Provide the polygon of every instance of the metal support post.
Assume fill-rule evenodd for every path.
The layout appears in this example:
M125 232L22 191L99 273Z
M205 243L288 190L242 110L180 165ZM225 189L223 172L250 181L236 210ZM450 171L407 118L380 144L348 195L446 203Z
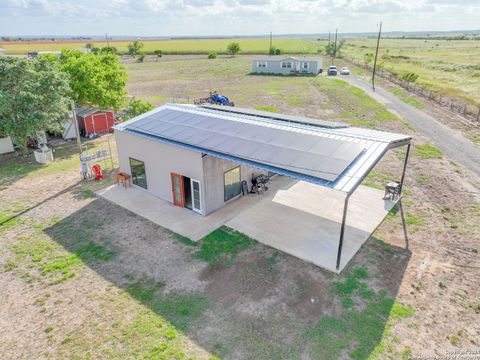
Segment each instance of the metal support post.
M408 160L409 156L410 148L411 148L411 144L409 143L407 146L406 154L405 156L403 168L401 179L400 183L399 196L401 196L404 182L407 165Z
M339 270L341 261L341 256L343 244L345 229L346 220L348 205L350 194L351 193L348 193L345 198L341 227L340 234L338 250L337 255L336 269Z

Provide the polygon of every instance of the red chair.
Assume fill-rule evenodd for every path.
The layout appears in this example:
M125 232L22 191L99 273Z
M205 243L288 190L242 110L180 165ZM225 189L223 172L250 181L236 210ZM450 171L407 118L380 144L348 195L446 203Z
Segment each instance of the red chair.
M104 176L101 169L100 165L95 165L92 167L92 171L93 171L95 175L95 179L100 180L104 178Z

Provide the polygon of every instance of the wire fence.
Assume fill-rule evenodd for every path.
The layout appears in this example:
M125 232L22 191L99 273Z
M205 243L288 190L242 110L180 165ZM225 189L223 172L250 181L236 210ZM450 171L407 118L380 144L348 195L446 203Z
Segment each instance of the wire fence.
M171 98L172 100L171 102L175 104L175 103L182 104L193 104L194 102L194 98L187 97L181 96L174 96Z
M388 80L393 83L400 86L408 91L416 94L449 109L453 112L462 116L467 120L469 124L480 128L480 105L474 105L466 102L459 99L450 97L431 89L427 88L426 86L414 83L410 83L401 79L389 72L381 69L377 69L376 75ZM343 58L356 66L358 66L369 71L373 71L373 66L365 64L356 60L349 58Z

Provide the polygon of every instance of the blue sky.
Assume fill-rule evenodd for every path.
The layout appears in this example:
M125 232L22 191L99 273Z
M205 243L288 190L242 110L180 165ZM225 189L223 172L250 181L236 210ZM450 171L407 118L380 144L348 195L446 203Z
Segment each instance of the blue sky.
M242 0L87 0L83 1L69 0L0 0L0 35L100 35L106 33L113 35L178 36L201 35L236 35L276 33L318 33L327 32L338 27L341 32L365 32L376 31L376 25L382 19L385 31L471 30L479 28L480 0L409 0Z

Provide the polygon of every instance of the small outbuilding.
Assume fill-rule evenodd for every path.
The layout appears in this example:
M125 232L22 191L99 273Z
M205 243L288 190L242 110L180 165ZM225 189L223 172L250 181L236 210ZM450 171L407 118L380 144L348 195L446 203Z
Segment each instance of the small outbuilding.
M345 266L400 198L411 140L410 136L358 128L345 124L296 116L261 112L247 109L175 104L167 104L127 121L114 126L120 169L121 173L130 175L133 185L132 189L114 188L106 197L124 206L184 235L183 230L204 228L209 223L219 226L220 218L229 226L239 230L261 242L336 272ZM369 173L388 151L403 146L407 147L403 171L397 183L399 191L393 198L385 198L383 191L360 186ZM253 185L251 180L261 175L271 177L275 174L282 175L272 179L271 198L234 217L236 200L248 194ZM262 196L245 196L253 202ZM287 183L281 179L293 179L297 184ZM275 191L275 182L283 185ZM350 199L351 216L347 218ZM189 218L194 212L202 215Z
M115 123L113 111L106 111L93 108L84 107L77 110L77 118L79 126L80 134L85 137L107 133L113 131L112 128Z
M0 56L3 56L5 53L5 49L1 48L0 49Z
M297 57L289 56L277 56L258 56L253 58L252 63L252 73L263 73L289 75L302 74L316 75L322 72L323 62L323 57L313 57L301 56Z

